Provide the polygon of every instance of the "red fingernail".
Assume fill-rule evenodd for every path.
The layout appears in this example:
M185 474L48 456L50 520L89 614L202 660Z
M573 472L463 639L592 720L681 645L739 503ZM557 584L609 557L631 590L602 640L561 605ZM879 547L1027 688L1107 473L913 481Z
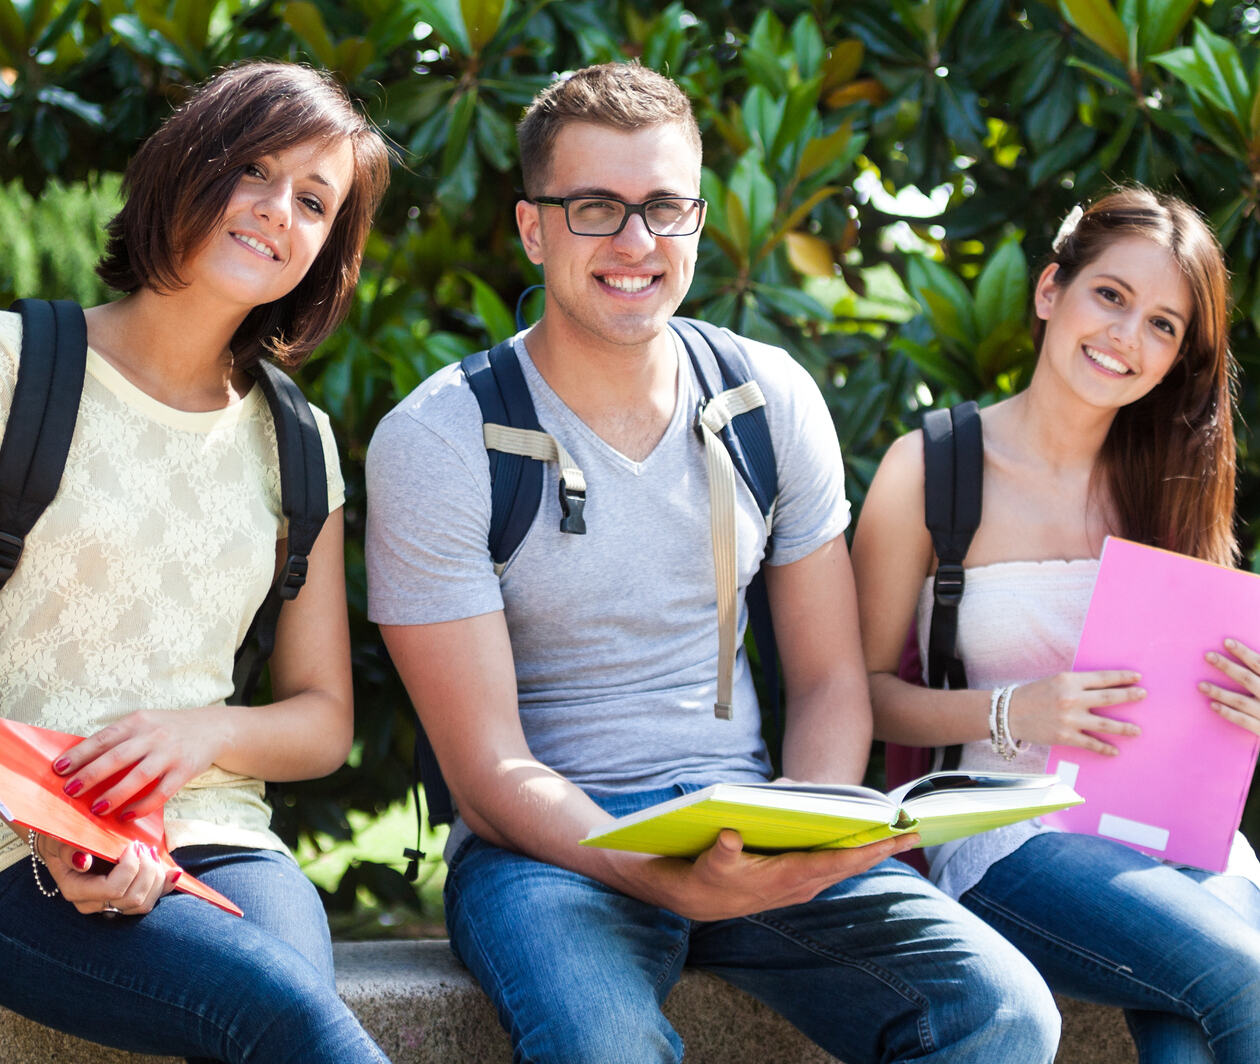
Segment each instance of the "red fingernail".
M110 808L110 804L107 800L99 799L91 805L90 810L93 814L100 816L104 815Z
M183 876L183 870L176 868L171 870L168 874L168 881L172 886L178 883L179 879Z
M66 757L62 757L53 763L53 767L54 771L60 774L66 772L70 766L70 760Z
M85 871L91 866L91 855L81 851L76 851L72 857L72 863L75 868L80 871Z
M135 811L126 811L118 814L118 820L121 822L129 822L135 819L137 815Z
M150 854L154 860L160 860L160 855L156 847L152 845L147 848Z
M66 784L63 789L66 794L72 797L78 794L83 788L83 784L81 780L75 779Z

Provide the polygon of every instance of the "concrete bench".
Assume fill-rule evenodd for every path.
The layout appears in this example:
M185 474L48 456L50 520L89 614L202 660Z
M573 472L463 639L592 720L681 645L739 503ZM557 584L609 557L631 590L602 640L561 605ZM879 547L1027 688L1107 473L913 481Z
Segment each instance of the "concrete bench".
M395 1064L506 1064L511 1060L510 1046L486 997L451 954L445 940L337 943L335 947L339 991ZM689 1064L838 1064L765 1006L713 976L688 969L667 1000L665 1011L685 1042ZM0 1060L7 1064L181 1064L176 1058L144 1056L116 1051L66 1036L0 1009ZM1119 1011L1060 999L1065 1034L1057 1061L1061 1064L1134 1064L1136 1055Z

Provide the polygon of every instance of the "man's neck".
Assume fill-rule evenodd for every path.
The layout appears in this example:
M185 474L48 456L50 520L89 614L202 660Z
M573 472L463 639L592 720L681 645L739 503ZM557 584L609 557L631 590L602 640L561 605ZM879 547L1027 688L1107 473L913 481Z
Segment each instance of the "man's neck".
M676 340L667 328L643 345L614 345L564 334L544 317L524 338L533 364L553 391L591 430L613 448L635 462L646 458L663 436L671 420L677 401L679 362Z

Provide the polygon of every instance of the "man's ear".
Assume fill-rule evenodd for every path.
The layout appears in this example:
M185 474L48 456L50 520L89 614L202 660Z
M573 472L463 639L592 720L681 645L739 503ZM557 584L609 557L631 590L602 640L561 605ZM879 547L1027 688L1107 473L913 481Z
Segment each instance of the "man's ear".
M515 208L516 221L523 248L530 261L537 265L541 265L543 261L541 232L540 231L540 213L537 205L522 199L517 201Z

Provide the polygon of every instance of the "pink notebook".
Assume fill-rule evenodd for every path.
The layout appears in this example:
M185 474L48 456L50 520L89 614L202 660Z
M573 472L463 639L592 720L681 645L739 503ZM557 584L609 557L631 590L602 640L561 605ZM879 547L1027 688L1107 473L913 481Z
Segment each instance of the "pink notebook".
M1045 771L1056 774L1086 799L1083 805L1042 818L1047 822L1075 832L1113 838L1153 856L1214 871L1223 871L1243 810L1260 747L1260 737L1218 717L1196 685L1204 679L1226 688L1235 686L1203 659L1209 648L1223 652L1223 639L1229 635L1260 651L1260 577L1110 536L1105 542L1098 575L1075 658L1074 670L1131 669L1140 672L1147 698L1096 712L1136 723L1143 729L1140 737L1106 737L1121 753L1112 758L1067 745L1052 748Z

